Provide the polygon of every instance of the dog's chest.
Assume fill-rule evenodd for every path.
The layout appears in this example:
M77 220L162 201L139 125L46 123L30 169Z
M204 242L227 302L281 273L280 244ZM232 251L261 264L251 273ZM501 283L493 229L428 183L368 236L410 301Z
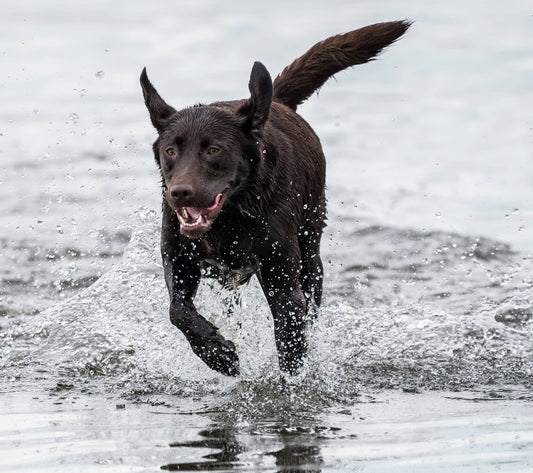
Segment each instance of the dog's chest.
M225 286L229 288L234 288L249 281L249 280L258 270L258 261L253 250L253 238L246 232L237 232L227 231L222 233L215 233L204 239L203 242L205 252L203 259L204 263L211 266L211 271L221 282Z

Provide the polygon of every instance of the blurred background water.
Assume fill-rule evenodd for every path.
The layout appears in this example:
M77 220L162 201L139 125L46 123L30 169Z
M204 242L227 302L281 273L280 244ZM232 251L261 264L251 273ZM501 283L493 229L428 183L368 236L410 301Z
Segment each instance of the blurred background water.
M0 45L0 343L0 469L7 471L153 471L166 470L320 471L528 471L532 467L533 283L533 195L533 10L529 1L413 2L302 2L258 4L247 2L71 2L54 0L49 2L14 2L2 6ZM375 62L340 73L298 110L321 138L328 162L329 225L322 244L326 271L324 308L312 333L308 371L288 385L279 377L268 311L256 283L242 290L242 302L229 317L224 315L228 294L203 284L197 300L200 307L238 346L243 366L243 376L231 380L206 370L167 319L167 301L158 254L159 178L150 150L154 138L137 80L143 66L164 98L175 107L245 97L252 61L261 60L274 75L318 40L371 23L406 18L416 21L409 32Z

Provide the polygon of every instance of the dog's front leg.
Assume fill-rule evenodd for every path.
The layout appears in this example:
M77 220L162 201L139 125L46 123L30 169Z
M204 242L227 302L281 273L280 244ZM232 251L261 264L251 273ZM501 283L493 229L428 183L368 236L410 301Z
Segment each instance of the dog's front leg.
M194 305L193 300L200 281L200 265L189 256L181 254L177 257L171 258L163 253L163 262L166 281L170 296L170 321L181 330L189 342L195 354L201 358L210 368L229 376L239 375L239 363L234 344L220 335L217 328L198 313Z
M296 375L301 369L307 349L307 343L305 331L306 325L306 302L300 286L299 269L299 259L280 253L275 255L271 255L266 259L260 262L260 270L259 279L273 316L276 343L281 370Z

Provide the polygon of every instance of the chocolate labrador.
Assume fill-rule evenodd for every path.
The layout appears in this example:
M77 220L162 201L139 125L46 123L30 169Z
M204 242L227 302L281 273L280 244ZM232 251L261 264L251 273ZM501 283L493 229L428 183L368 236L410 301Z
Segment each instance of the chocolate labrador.
M202 274L218 277L225 286L235 287L257 276L272 313L280 368L291 374L297 373L302 366L307 347L305 330L311 306L318 307L321 303L323 271L320 255L320 241L326 218L325 182L325 160L320 141L310 126L296 112L297 107L317 90L334 74L348 67L368 62L404 34L410 25L406 20L370 25L345 34L333 36L315 45L281 72L273 82L265 66L257 61L253 66L249 82L250 98L197 105L177 111L163 100L150 82L144 69L140 79L146 106L158 136L152 148L162 177L163 207L161 249L165 277L170 296L170 320L186 337L195 353L211 368L227 375L239 375L239 362L234 344L220 335L216 327L199 314L193 302Z

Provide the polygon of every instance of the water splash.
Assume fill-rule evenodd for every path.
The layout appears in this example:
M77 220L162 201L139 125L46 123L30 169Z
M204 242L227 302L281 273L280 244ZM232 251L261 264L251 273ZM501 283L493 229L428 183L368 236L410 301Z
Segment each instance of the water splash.
M283 412L299 405L310 408L352 400L367 388L440 389L463 389L482 385L531 384L533 372L533 299L531 272L521 267L522 284L509 285L509 267L516 257L505 245L453 235L413 233L391 228L369 227L356 230L354 244L368 247L360 266L349 265L338 271L330 264L325 303L310 333L310 351L306 369L297 379L286 379L279 373L270 314L257 282L240 289L240 303L232 303L232 293L213 282L202 282L196 300L200 312L218 326L224 335L235 342L240 355L242 376L234 380L210 371L192 352L185 339L168 321L168 299L159 258L158 217L155 212L142 211L137 214L132 238L120 262L92 285L75 296L12 328L3 334L2 365L7 377L21 385L39 380L51 389L81 389L91 392L114 392L120 395L149 398L168 394L186 396L213 394L224 400L225 410L253 415L253 410ZM349 261L346 246L325 247L325 257ZM437 290L450 295L436 298ZM371 246L367 238L382 242Z

